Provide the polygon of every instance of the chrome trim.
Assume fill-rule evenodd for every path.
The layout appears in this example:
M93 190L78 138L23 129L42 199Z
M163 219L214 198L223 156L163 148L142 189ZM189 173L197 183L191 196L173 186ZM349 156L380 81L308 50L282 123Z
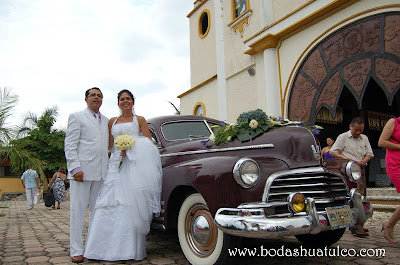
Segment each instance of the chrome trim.
M236 182L242 187L247 189L248 188L254 187L259 181L260 179L260 168L257 162L254 160L250 158L246 157L239 159L234 166L233 171L233 175ZM250 185L245 183L244 182L241 174L241 170L244 163L249 162L247 161L254 163L257 167L257 180L253 182L254 183Z
M321 232L321 226L319 226L319 219L317 210L315 204L315 200L312 198L307 198L307 202L309 206L310 207L306 207L306 209L309 208L308 215L309 213L308 217L311 224L310 234L319 234L317 233Z
M302 212L298 214L274 214L268 215L269 209L282 205L281 201L275 204L270 202L268 203L257 202L253 203L248 203L241 205L237 208L222 208L218 210L215 216L215 222L219 229L228 234L242 237L272 239L276 239L283 236L307 234L317 234L324 231L328 231L332 229L330 225L325 211L318 212L316 206L316 201L312 198L306 198L308 212ZM361 195L353 189L351 192L350 204L353 220L348 226L361 223L371 216L366 215L363 204ZM373 209L370 207L368 208L372 215Z
M350 181L354 183L358 180L362 177L362 170L360 166L354 161L350 160L352 161L348 161L346 164L345 170L346 174L350 180ZM353 165L357 165L360 169L359 175L358 179L355 179L353 176L353 174L352 169Z
M318 176L306 177L298 177L297 179L297 177L281 179L276 179L275 182L284 181L301 180L319 179L328 179L328 177L323 175L322 176Z
M325 183L315 183L311 184L302 184L294 185L296 184L290 185L282 185L274 187L277 189L284 188L304 187L314 187L323 186L327 186L327 184ZM343 186L343 183L331 183L330 186L336 186L334 185L340 186L338 185Z
M317 173L326 173L327 171L325 168L321 167L311 167L309 168L302 169L298 169L283 171L277 172L270 175L267 180L265 184L264 192L262 198L262 202L267 202L267 194L269 194L271 185L275 180L276 179L283 176L288 175L312 174Z
M272 144L262 144L260 145L245 146L239 147L232 147L217 149L211 149L203 150L191 151L181 152L166 154L162 154L161 157L179 156L186 155L198 154L209 153L221 152L232 151L244 150L253 149L273 148L274 148L274 145Z
M363 225L365 222L369 217L368 217L364 208L363 203L362 195L358 192L356 188L352 188L350 192L351 196L351 203L354 209L355 208L356 209L354 218L355 220L355 224L358 224ZM373 211L372 208L371 211Z
M318 191L308 191L302 190L296 191L296 192L308 194L324 194L328 193L332 191L344 191L348 192L344 189L333 189L329 191L322 190ZM282 193L272 193L268 195L270 196L276 196L283 195L287 195L291 192L286 192Z

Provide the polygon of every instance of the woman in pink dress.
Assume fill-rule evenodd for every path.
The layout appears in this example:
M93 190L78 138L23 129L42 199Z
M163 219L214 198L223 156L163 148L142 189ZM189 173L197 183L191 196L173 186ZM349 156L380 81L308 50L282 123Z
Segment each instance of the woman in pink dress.
M396 189L397 193L400 193L400 117L396 118L390 119L385 126L383 130L379 139L378 145L383 148L387 149L386 152L386 170L389 177L391 181L394 185ZM385 239L391 243L395 243L393 236L393 231L396 224L400 219L400 206L399 206L388 221L382 224L382 230L384 234Z

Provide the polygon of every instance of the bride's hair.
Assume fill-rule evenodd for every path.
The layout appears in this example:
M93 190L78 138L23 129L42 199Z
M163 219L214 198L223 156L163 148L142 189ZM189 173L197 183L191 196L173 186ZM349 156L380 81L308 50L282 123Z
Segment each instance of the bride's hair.
M123 93L127 93L132 99L134 103L135 99L133 95L129 90L125 89L124 89L119 92L117 98L119 103L120 98Z

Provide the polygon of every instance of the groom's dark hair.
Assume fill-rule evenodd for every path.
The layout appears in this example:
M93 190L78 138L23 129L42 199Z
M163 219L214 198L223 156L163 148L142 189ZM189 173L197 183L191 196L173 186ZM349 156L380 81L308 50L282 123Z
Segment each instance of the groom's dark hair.
M88 98L89 94L89 91L93 89L100 91L102 93L100 89L97 87L93 87L91 88L87 90L86 90L85 94L85 98Z
M124 89L119 92L117 98L119 103L120 98L123 93L127 93L132 99L134 103L135 101L135 99L133 95L129 90L125 89Z

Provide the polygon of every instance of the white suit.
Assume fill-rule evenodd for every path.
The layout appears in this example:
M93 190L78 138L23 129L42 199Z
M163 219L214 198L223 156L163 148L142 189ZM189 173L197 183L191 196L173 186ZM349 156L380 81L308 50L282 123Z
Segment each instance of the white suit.
M94 208L97 196L104 178L106 176L108 163L108 142L109 138L108 127L108 120L105 116L101 115L101 123L87 107L84 111L73 113L69 116L65 142L65 154L67 162L68 174L68 179L71 179L70 186L70 251L71 256L76 256L83 255L84 250L82 236L83 226L86 209L89 205L89 218ZM71 171L77 168L81 168L83 175L83 183L74 181Z

